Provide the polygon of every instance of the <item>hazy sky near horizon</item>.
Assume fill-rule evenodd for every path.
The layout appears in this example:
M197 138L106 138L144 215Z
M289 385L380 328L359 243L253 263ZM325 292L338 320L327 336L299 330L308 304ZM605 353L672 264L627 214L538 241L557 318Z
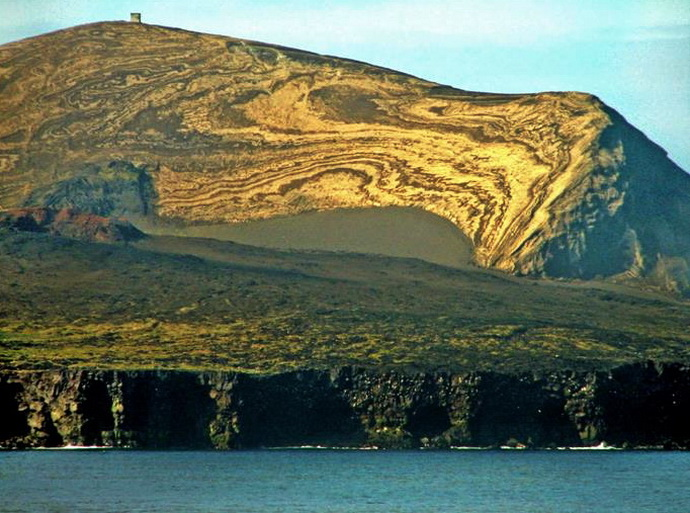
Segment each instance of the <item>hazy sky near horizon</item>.
M576 90L594 93L668 151L673 160L690 172L690 0L455 0L189 0L0 0L0 44L88 22L128 19L130 11L142 12L143 22L263 41L369 62L467 90L498 92L531 92L551 90Z

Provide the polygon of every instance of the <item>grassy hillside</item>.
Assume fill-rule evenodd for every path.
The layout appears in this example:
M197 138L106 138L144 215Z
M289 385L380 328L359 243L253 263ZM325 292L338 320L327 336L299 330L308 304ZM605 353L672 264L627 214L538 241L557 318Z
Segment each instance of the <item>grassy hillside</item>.
M276 251L205 239L151 237L134 244L97 244L34 233L16 233L5 230L0 232L0 366L7 368L51 367L234 369L256 372L272 372L298 368L319 368L347 364L412 369L472 369L605 368L622 363L647 359L690 361L690 304L656 294L605 284L564 283L523 279L473 268L459 269L437 266L416 260L333 253Z

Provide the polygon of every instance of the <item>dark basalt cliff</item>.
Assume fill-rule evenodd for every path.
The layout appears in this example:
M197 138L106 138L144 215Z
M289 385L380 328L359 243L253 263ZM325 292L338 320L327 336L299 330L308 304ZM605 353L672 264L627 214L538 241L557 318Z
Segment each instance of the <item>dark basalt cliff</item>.
M191 373L171 371L4 371L0 376L0 446L8 448L53 447L68 445L95 445L138 448L211 448L222 449L314 445L393 448L472 446L523 446L539 448L607 444L631 448L690 449L690 366L650 363L620 367L607 372L558 372L541 374L447 373L408 374L345 368L329 371L306 371L268 376L227 373Z
M477 264L513 273L590 279L596 276L645 281L680 292L690 285L690 177L668 159L665 152L592 95L572 92L506 95L462 91L375 66L262 43L133 23L96 23L0 46L0 209L24 206L73 207L98 215L145 216L184 223L230 223L336 208L402 206L421 208L450 220L472 241Z

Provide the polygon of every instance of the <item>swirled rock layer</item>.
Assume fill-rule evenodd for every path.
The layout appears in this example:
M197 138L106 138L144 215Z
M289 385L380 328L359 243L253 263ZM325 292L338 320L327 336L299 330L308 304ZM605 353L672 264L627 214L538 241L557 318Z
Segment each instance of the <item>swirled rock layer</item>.
M414 206L451 220L473 243L476 263L516 273L588 278L598 275L648 279L667 288L684 290L690 282L690 177L668 159L665 152L592 95L572 92L507 95L467 92L362 63L272 45L142 24L110 22L82 26L0 46L0 207L35 206L72 207L102 215L146 215L188 223L229 223L345 207Z

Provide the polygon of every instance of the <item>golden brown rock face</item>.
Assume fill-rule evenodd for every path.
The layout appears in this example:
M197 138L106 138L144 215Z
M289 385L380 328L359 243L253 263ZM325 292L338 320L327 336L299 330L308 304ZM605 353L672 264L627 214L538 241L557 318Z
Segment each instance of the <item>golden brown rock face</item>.
M690 179L659 149L596 98L582 93L547 93L524 95L496 95L461 91L369 65L259 43L140 24L97 23L0 46L0 206L38 205L82 207L96 188L100 215L109 209L125 215L141 197L135 212L190 222L234 222L342 207L415 206L452 220L474 243L477 263L514 272L571 276L650 275L662 264L672 266L672 287L682 288L690 258ZM112 161L128 163L129 169L117 176L117 194L112 194Z

